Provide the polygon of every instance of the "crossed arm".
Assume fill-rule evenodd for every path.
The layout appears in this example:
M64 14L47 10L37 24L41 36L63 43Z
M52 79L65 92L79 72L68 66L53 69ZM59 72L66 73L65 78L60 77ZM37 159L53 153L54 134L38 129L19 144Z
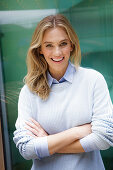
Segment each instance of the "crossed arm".
M31 122L26 122L26 126L27 125L25 128L30 131L29 135L34 137L34 138L47 136L48 146L49 151L50 155L54 154L55 153L80 153L85 151L80 143L80 139L86 136L91 133L91 124L87 124L80 126L71 128L62 132L56 134L50 135L48 135L44 129L41 126L38 122L31 118Z

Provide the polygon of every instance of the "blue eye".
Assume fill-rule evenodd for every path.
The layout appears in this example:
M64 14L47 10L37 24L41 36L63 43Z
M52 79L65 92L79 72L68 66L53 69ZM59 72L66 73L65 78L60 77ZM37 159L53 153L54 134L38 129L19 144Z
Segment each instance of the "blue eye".
M52 47L52 44L47 44L46 47Z
M59 45L62 46L66 46L67 44L67 42L63 42Z

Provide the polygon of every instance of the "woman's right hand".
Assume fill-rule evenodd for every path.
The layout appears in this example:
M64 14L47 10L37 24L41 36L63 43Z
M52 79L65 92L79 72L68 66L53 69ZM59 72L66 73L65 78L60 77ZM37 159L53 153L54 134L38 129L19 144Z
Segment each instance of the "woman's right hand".
M47 132L46 132L38 122L32 118L30 118L30 121L32 122L27 121L25 122L26 124L25 128L30 131L26 134L28 134L31 136L36 137L41 137L48 136Z

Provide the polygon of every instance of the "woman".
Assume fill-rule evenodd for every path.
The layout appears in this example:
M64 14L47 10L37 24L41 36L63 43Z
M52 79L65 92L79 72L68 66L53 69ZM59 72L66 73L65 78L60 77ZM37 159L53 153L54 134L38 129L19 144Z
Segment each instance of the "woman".
M112 105L107 86L103 76L98 72L92 69L88 69L80 67L80 63L81 57L79 41L77 36L69 22L64 16L58 14L56 15L52 15L45 18L39 22L33 35L31 44L29 50L28 49L27 62L28 72L25 78L25 84L20 93L18 105L18 117L16 123L16 130L14 133L14 141L22 156L26 159L32 159L33 163L32 170L77 170L103 170L105 169L101 158L99 150L103 150L107 149L111 146L113 146L113 122ZM71 59L74 63L74 66L69 60Z

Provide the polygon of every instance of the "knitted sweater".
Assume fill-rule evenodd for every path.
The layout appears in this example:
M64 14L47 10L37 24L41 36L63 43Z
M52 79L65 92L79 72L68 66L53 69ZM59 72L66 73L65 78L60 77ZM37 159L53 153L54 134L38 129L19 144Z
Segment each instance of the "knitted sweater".
M14 133L14 141L20 152L22 156L26 159L33 159L33 163L32 170L37 170L35 169L44 170L99 170L104 170L104 166L101 158L99 150L107 149L111 146L113 146L113 112L112 105L108 90L107 85L103 76L98 72L92 69L88 69L79 67L74 74L73 78L72 83L66 81L62 83L58 84L52 84L50 93L49 98L45 101L41 100L37 95L31 92L30 91L26 84L22 89L19 96L18 111L18 118L16 122L16 129L17 129ZM68 129L73 127L92 122L92 133L80 140L81 144L86 144L84 148L85 153L75 154L59 154L49 155L48 148L47 137L40 137L36 139L26 134L25 125L25 121L31 117L37 120L49 135L57 133ZM40 144L43 143L44 145Z

